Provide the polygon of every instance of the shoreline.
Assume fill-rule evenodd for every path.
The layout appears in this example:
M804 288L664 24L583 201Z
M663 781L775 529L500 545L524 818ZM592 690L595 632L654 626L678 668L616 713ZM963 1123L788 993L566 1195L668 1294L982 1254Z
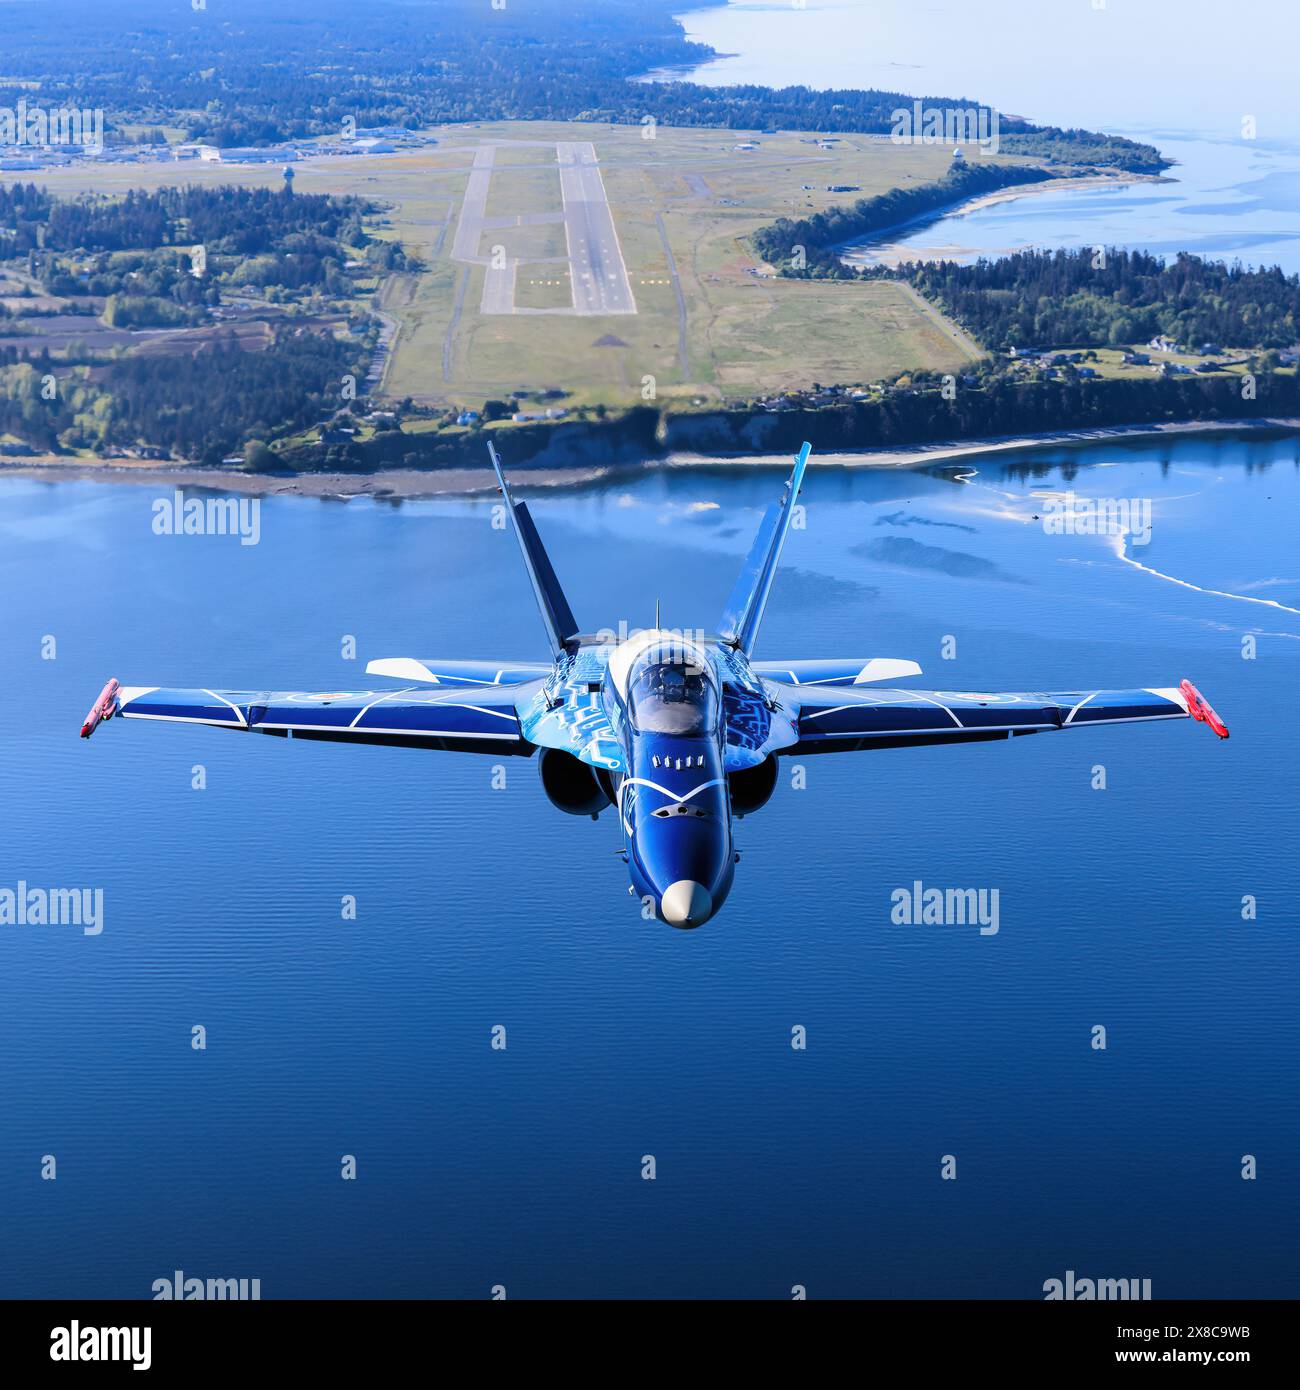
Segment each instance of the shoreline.
M491 469L393 469L367 473L248 474L233 470L141 463L70 461L53 455L16 460L0 460L0 480L10 476L47 482L88 481L216 490L258 496L292 496L341 501L364 498L382 502L472 496L497 490ZM1083 447L1156 438L1183 439L1223 435L1300 433L1300 418L1268 417L1251 419L1166 422L949 441L882 449L824 452L814 458L823 467L918 469L935 464L1049 448ZM525 487L567 488L581 486L620 475L666 468L789 467L787 454L715 455L679 452L647 457L641 461L517 470L515 482Z
M1025 197L1078 190L1177 181L1168 174L1143 174L1120 171L1114 174L1095 174L1073 178L1063 177L1032 183L1011 185L924 212L880 230L867 239L841 242L830 249L838 253L841 263L859 270L880 266L894 268L908 260L927 259L917 255L917 248L901 246L900 237L916 227L970 214L991 206ZM960 253L962 248L947 247L943 249Z

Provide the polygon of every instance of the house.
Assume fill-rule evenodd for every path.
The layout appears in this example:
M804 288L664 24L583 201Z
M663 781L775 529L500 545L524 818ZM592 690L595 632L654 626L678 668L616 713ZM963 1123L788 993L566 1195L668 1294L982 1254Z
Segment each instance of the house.
M457 424L461 426L468 426L479 422L481 418L480 412L472 410L462 410L457 417Z

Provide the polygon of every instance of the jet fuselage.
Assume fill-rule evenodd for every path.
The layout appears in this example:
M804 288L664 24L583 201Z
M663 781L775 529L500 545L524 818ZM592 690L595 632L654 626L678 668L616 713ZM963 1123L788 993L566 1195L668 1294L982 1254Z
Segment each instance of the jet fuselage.
M614 781L632 889L659 919L679 928L699 927L721 907L731 887L735 863L726 762L723 684L714 653L709 644L654 630L618 649L607 667L604 696L623 744L626 771Z

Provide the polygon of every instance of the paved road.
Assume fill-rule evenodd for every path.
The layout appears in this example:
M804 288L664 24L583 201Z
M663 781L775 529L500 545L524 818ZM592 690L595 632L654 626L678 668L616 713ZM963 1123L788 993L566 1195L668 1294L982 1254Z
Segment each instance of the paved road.
M560 142L557 147L575 310L580 315L613 314L635 314L637 310L593 145L589 142Z

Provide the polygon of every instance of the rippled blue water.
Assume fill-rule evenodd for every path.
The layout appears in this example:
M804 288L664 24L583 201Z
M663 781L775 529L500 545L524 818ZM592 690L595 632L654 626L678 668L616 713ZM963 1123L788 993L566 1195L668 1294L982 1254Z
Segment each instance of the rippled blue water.
M964 263L1030 248L1121 246L1141 249L1168 259L1186 251L1213 260L1282 268L1292 274L1300 272L1300 146L1268 146L1228 140L1191 140L1154 136L1155 143L1174 164L1163 181L1040 192L944 217L913 230L898 240L906 257L953 259Z
M927 474L814 466L761 639L760 656L912 656L935 687L1049 689L1197 681L1233 729L1227 744L1192 724L1120 727L990 745L821 758L738 831L744 858L724 913L691 935L641 921L627 895L616 824L564 818L543 799L533 763L515 759L495 792L486 758L251 739L181 726L114 723L83 744L76 728L102 682L355 688L364 659L400 654L537 658L545 649L511 537L491 528L487 502L265 501L259 545L152 535L150 487L0 482L0 776L5 828L1 882L104 888L105 930L1 926L0 1293L146 1296L169 1273L261 1278L264 1296L439 1295L766 1295L1037 1295L1051 1276L1151 1277L1156 1296L1296 1295L1297 858L1300 443L1288 440L1089 448ZM538 499L535 511L581 622L618 623L712 624L777 473L732 466L638 472ZM1154 499L1153 539L1124 562L1107 539L1045 535L1041 491L1071 489L1083 496ZM914 881L1000 890L1000 931L892 925L889 893ZM958 1180L939 1181L942 1155L957 1156ZM57 1156L58 1180L39 1180L43 1154ZM1245 1153L1258 1156L1259 1180L1240 1180ZM340 920L342 895L357 896L357 921ZM356 1155L358 1180L339 1179L343 1154Z

